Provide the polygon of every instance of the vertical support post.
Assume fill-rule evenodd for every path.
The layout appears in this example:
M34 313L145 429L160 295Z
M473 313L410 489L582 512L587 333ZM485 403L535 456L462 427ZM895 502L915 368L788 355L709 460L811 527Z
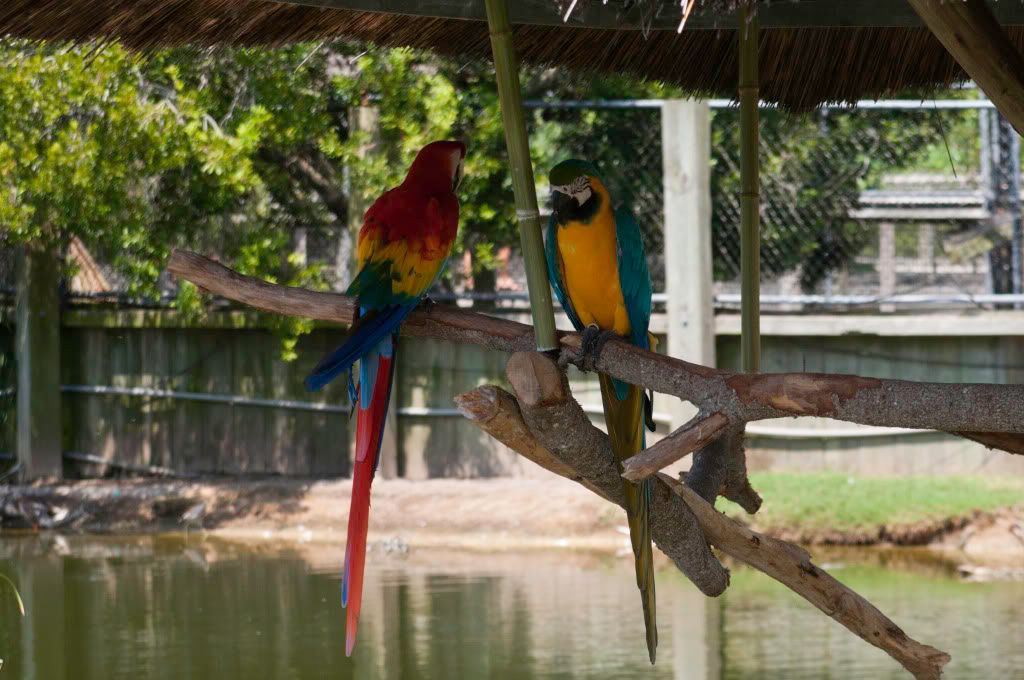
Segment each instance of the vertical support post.
M993 180L994 197L992 204L993 225L1002 233L1009 233L1009 266L1007 272L1005 260L1000 267L1001 271L993 271L993 277L998 277L998 283L993 289L1011 293L1021 293L1024 273L1024 242L1024 231L1021 220L1020 173L1020 137L1006 118L996 116L994 136L996 141L993 147ZM1014 304L1014 308L1020 308L1020 304ZM996 259L1002 260L1005 255Z
M15 354L17 362L16 456L22 466L21 479L32 480L47 477L59 479L62 475L60 365L60 299L59 294L60 262L56 253L37 244L30 243L24 246L19 254L17 273Z
M935 258L934 254L935 250L936 234L936 225L932 223L919 224L918 241L918 259L934 273L935 267Z
M877 265L879 276L879 296L884 300L891 297L895 294L896 274L895 260L896 256L896 246L895 223L886 221L879 224L879 251ZM894 305L883 302L879 306L880 312L891 312L895 309Z
M710 163L711 152L709 107L705 101L668 100L661 107L664 214L664 245L668 330L668 355L712 367L716 364L712 282ZM672 405L673 430L696 412L677 400L669 400Z
M1009 137L1009 200L1012 224L1011 249L1011 270L1012 274L1011 289L1014 294L1021 294L1024 290L1024 227L1022 223L1020 187L1021 177L1021 164L1020 159L1021 147L1019 134L1008 125L1007 133ZM1015 303L1014 308L1019 309L1024 307L1019 303Z
M396 479L399 475L399 417L398 408L402 396L399 389L400 382L401 360L398 358L399 363L395 368L392 383L392 387L388 409L382 434L379 461L379 471L382 478L387 479Z
M514 48L506 0L485 0L499 96L509 158L516 210L519 226L537 347L540 352L557 348L553 307L549 286L533 172L530 156L518 70L518 62Z
M758 51L760 36L756 7L744 4L739 11L739 90L741 129L741 348L742 369L746 372L758 372L760 365L760 258L759 219L760 215L759 172Z

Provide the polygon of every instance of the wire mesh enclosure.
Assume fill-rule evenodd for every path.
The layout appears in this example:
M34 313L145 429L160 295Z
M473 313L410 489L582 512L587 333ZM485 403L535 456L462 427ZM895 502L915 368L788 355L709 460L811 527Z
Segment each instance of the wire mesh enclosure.
M761 250L762 302L766 309L851 308L902 305L1020 304L1023 299L998 297L1020 291L1020 203L1020 140L985 99L867 102L855 109L823 109L799 116L764 108L761 118ZM546 170L570 155L595 162L617 202L631 208L642 227L655 292L665 291L662 101L658 100L528 102L531 143L543 213L547 195ZM711 101L711 147L712 249L715 302L720 309L738 306L740 262L739 113L728 101ZM354 239L348 224L332 223L296 227L287 248L291 267L316 265L322 285L341 290L350 278ZM131 301L122 276L84 243L68 249L77 273L67 292L74 299ZM479 297L511 297L513 306L525 304L525 280L520 261L512 254L497 273L499 293L472 291ZM0 290L12 295L15 282L14 251L0 239ZM465 281L473 264L459 255L448 266ZM434 297L467 296L467 285L449 285ZM174 295L173 282L161 277L162 304ZM506 251L515 251L513 229Z
M823 109L802 116L764 109L761 121L761 255L762 293L768 306L785 304L843 306L900 303L989 302L993 294L1013 293L1013 228L1019 229L1019 142L986 100L964 99L935 102L872 102L855 109ZM551 121L574 131L561 139L563 149L597 162L618 201L632 207L643 228L656 290L664 290L664 263L662 255L663 202L660 101L536 103L538 128ZM721 307L738 304L740 260L739 113L726 102L712 101L711 159L712 233L716 301Z

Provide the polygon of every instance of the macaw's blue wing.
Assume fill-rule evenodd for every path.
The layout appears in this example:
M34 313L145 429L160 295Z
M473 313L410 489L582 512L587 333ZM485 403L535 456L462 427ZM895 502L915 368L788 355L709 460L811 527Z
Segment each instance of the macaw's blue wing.
M615 212L620 284L630 323L631 330L630 343L649 350L649 339L648 332L651 315L651 307L652 286L640 229L631 212L626 207L619 207Z
M630 339L631 343L645 349L650 349L650 341L648 332L652 309L652 286L640 229L629 208L619 207L615 212L620 284L631 327ZM644 414L646 424L649 430L654 431L653 410L653 401L651 395L644 395ZM629 384L616 380L613 382L617 396L624 399L628 392Z
M583 331L583 326L565 291L565 287L562 279L563 271L557 244L557 225L553 215L549 220L547 228L545 247L549 282L555 294L556 298L577 331Z

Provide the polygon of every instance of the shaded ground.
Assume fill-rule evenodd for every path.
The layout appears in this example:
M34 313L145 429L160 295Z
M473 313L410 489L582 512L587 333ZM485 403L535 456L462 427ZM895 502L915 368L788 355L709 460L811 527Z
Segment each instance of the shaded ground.
M303 543L343 543L351 482L271 478L241 482L212 479L197 481L101 480L33 487L0 487L0 518L5 528L55 529L62 532L120 533L201 530L236 539L293 541ZM812 545L929 545L954 559L997 567L1024 568L1024 482L953 480L956 489L939 480L932 484L893 480L884 480L885 490L872 485L882 480L856 480L833 487L826 481L791 475L763 475L753 481L766 497L765 507L757 518L746 518L723 503L725 510L769 534ZM538 480L511 479L406 481L381 479L375 482L369 540L388 550L405 550L407 546L494 550L559 547L613 551L629 549L622 512L573 483L557 478Z

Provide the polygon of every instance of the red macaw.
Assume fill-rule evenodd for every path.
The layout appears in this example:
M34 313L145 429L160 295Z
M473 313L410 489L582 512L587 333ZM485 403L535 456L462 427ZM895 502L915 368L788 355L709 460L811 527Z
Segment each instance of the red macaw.
M322 360L306 380L307 390L318 390L344 372L349 371L349 394L358 409L353 480L341 597L343 607L347 607L346 655L352 655L361 605L371 484L378 465L384 424L388 408L400 323L416 306L437 279L448 257L458 229L459 205L455 192L462 178L466 146L459 141L438 141L421 148L401 185L384 193L367 210L358 238L356 275L346 292L358 300L359 312L345 341ZM350 368L359 360L359 390L353 383Z

